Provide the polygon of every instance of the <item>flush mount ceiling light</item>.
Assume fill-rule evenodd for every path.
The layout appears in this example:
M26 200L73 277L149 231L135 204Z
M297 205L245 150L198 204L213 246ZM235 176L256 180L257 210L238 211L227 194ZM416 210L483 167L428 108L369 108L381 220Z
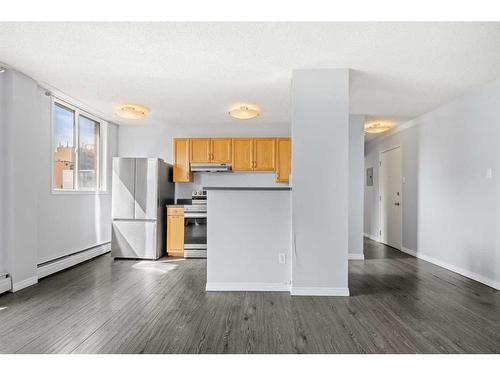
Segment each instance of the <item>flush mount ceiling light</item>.
M0 74L5 72L6 70L6 68L2 66L0 66Z
M151 110L147 107L142 105L134 104L124 104L117 107L117 112L116 114L121 117L127 119L133 119L135 120L144 118L150 111Z
M374 123L369 123L364 125L364 130L366 133L375 134L382 133L390 130L394 127L394 123L384 122L372 122Z
M240 105L233 108L229 111L229 115L234 118L241 120L245 120L252 119L258 116L260 112L260 109L256 106L252 105L248 105L244 104L246 105Z

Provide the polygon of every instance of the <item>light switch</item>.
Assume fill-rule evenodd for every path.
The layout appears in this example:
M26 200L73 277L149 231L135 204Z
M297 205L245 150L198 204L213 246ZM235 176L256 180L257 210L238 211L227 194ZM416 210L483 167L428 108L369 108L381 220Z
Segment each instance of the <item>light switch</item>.
M406 179L404 175L402 178L402 183L404 184L406 181Z
M486 178L488 179L492 179L493 177L493 169L491 168L487 168L486 171Z

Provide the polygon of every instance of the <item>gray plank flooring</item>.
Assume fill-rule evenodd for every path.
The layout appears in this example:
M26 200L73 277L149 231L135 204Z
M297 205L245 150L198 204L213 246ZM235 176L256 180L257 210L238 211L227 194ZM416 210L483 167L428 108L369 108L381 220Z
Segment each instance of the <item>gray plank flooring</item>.
M283 292L205 292L206 260L165 259L157 263L125 260L114 261L106 255L41 280L38 284L14 294L8 293L0 296L0 353L500 353L500 293L493 289L388 247L365 239L365 261L349 261L349 284L351 297L293 297Z

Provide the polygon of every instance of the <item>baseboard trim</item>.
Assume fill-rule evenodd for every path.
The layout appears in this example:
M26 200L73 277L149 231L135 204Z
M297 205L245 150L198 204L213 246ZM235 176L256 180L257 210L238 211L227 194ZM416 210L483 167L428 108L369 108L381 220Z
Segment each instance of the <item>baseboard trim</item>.
M297 296L349 296L349 288L341 288L319 287L293 287L293 285L290 289L290 294Z
M417 257L417 252L411 249L404 247L402 247L401 250L403 252L413 256Z
M30 286L38 283L38 277L36 276L34 276L27 279L17 282L12 283L12 292L16 292L22 289L26 288Z
M210 292L213 291L286 291L286 292L290 291L290 284L274 283L230 283L206 282L206 291Z
M363 233L364 237L366 237L374 241L375 241L379 242L380 240L378 236L375 236L370 234L364 233L364 235Z
M78 264L96 257L104 254L110 252L111 248L110 242L79 252L75 254L71 255L40 265L37 269L38 279L40 279Z
M364 259L364 254L349 253L348 256L348 260L364 260L365 258Z
M478 282L486 285L495 289L500 290L500 282L491 279L476 273L437 259L418 252L414 250L403 247L401 251L438 266L446 269Z
M5 276L0 278L0 294L11 290L12 288L12 284L11 279L7 274L6 278Z

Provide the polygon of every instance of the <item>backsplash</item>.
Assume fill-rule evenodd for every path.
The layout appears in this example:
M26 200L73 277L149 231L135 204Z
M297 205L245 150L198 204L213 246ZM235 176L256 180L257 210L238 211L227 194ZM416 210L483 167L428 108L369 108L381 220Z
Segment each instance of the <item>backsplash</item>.
M193 174L193 182L189 183L176 183L175 193L176 199L189 199L193 190L200 190L204 187L235 186L267 187L278 186L289 186L289 184L275 182L276 176L274 172L250 172L208 173L198 172Z

